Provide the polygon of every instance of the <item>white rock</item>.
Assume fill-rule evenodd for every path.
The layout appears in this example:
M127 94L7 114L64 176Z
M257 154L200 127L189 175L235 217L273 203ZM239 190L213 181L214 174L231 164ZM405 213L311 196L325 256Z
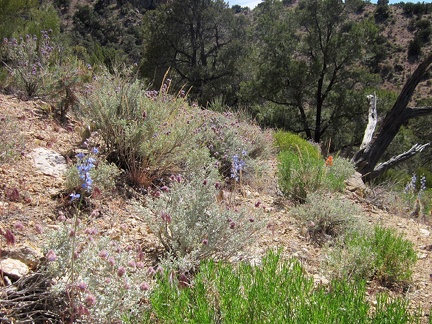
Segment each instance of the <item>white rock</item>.
M40 259L44 256L42 252L39 248L35 247L27 246L23 246L16 249L14 249L10 250L7 254L8 257L22 262L30 268L34 270L35 270L38 264Z
M15 259L7 258L8 259L1 260L0 263L0 268L1 270L4 274L12 279L16 280L28 274L29 272L29 268L24 263L20 261Z
M54 150L39 147L32 150L31 155L33 158L36 168L40 170L43 174L52 176L59 177L63 176L67 169L67 166L65 158Z
M316 274L313 275L314 281L317 284L327 285L329 284L329 280L323 276Z
M420 229L419 231L421 235L426 236L430 236L430 232L426 229Z
M418 259L425 259L427 256L427 254L423 253L419 253L417 256Z

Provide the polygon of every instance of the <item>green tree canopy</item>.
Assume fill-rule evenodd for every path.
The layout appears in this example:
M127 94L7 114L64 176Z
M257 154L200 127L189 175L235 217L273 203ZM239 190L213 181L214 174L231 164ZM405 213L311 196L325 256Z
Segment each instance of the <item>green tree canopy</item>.
M325 133L330 131L334 134L338 132L337 128L351 123L346 129L352 128L358 116L366 114L361 107L368 108L362 89L376 81L365 69L360 68L359 62L365 57L365 47L369 41L370 35L376 35L376 27L370 22L356 22L347 15L352 12L350 5L338 0L301 0L295 10L284 6L280 0L266 0L257 10L254 24L255 46L254 59L258 68L252 83L253 92L263 100L284 106L291 125L290 130L304 133L307 138L320 142Z
M187 89L192 86L190 94L194 99L198 99L201 104L205 104L220 95L228 95L235 92L238 74L237 63L244 54L245 18L240 15L235 15L233 10L222 0L174 0L152 11L147 12L145 16L145 41L144 56L141 70L144 77L154 81L155 87L159 87L162 77L169 67L174 74L173 80L181 85L186 85Z
M51 29L56 35L60 30L60 20L56 11L51 3L43 3L41 6L37 0L0 0L0 37L5 38L17 37L29 34L40 36L42 30L47 30Z

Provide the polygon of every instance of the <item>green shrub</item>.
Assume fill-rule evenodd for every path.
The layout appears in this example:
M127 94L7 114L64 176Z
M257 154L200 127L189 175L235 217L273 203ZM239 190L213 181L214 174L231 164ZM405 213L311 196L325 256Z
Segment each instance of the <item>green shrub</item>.
M287 261L281 259L280 254L269 252L258 267L245 263L234 265L223 263L215 263L212 259L202 263L199 272L191 283L186 287L168 271L158 282L150 297L151 311L146 314L145 322L182 323L186 322L199 323L364 323L374 322L409 323L415 318L410 315L407 302L400 298L390 299L384 295L379 295L376 310L372 312L369 302L365 300L366 290L364 280L354 284L342 281L331 281L329 288L321 286L314 288L313 281L305 275L300 263L294 260Z
M332 277L347 280L368 280L375 279L386 285L404 284L411 279L412 267L416 261L416 255L411 242L406 240L400 235L395 234L393 230L377 227L369 233L366 229L362 231L354 231L350 233L344 238L332 249L328 253L325 264L329 272Z
M341 197L327 195L320 193L313 193L308 196L305 204L298 206L291 211L296 218L300 219L307 228L310 238L315 242L321 244L336 237L342 236L358 227L363 226L360 218L361 212L359 207L353 203Z
M209 258L220 259L227 259L236 254L253 239L255 233L264 226L264 216L258 212L262 209L240 208L229 208L224 204L217 204L216 199L221 187L217 176L217 170L212 163L205 163L205 158L200 158L201 166L192 173L182 176L173 174L171 183L163 191L158 198L148 201L146 208L137 206L138 212L158 238L172 259L185 270L197 266L200 260Z
M298 135L289 132L279 131L274 134L274 139L276 148L281 152L286 151L290 151L294 153L300 153L317 159L321 157L321 155L318 146L311 143L302 138Z
M412 267L415 263L417 259L415 251L413 247L413 243L403 238L402 235L397 235L394 230L375 227L374 234L374 239L372 243L373 249L376 255L375 265L376 269L376 278L383 283L391 285L395 283L405 282L411 279Z
M301 151L299 150L296 152L289 150L278 153L278 180L279 186L283 194L297 202L304 203L309 193L316 191L321 187L326 171L324 161L313 153L309 154L309 151Z
M303 203L309 193L316 191L321 188L326 188L332 191L342 191L345 185L344 183L355 171L354 167L351 162L346 159L339 157L329 157L330 162L325 164L319 151L318 147L308 142L297 135L280 131L274 134L275 142L275 146L281 151L278 155L278 180L281 191L286 196L298 202Z
M355 169L353 164L348 160L344 158L339 157L335 157L332 161L333 161L331 165L327 165L326 172L324 179L324 186L328 188L333 191L343 191L345 185L345 181L351 177L355 173Z
M93 126L103 139L108 155L109 160L126 170L131 181L135 184L146 186L151 185L155 179L182 171L190 153L197 149L197 138L202 121L200 117L200 108L189 106L185 100L171 97L164 92L158 93L145 91L139 81L129 83L118 77L113 77L109 75L102 75L91 92L82 98L81 112L88 124Z

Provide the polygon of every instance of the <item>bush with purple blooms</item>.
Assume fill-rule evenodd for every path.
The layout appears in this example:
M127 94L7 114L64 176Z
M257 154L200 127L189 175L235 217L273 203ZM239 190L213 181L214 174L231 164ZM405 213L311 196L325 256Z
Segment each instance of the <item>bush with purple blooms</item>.
M14 38L10 39L3 39L2 50L5 59L4 63L8 71L13 84L25 92L26 96L31 97L39 94L43 88L55 48L50 38L50 31L42 31L40 39L35 35L26 35L18 40Z
M104 143L108 159L126 171L131 183L146 188L162 178L176 172L182 172L191 152L202 149L196 144L203 121L198 107L191 106L184 100L168 96L163 91L156 96L150 96L140 81L128 82L121 78L106 74L100 75L92 91L82 95L80 112L85 123L94 125Z
M61 216L58 229L48 234L45 250L46 262L41 271L47 276L53 279L54 284L50 288L51 293L55 299L66 301L67 308L57 309L53 306L52 312L57 312L58 318L67 318L68 322L109 323L119 322L125 314L129 316L135 317L145 311L145 306L139 302L147 297L150 291L155 273L154 268L146 269L143 260L144 255L139 245L134 246L124 242L122 233L116 241L99 232L97 228L89 226L84 221L67 220Z
M239 115L229 112L220 113L208 110L201 111L205 122L202 126L202 135L200 139L200 143L208 148L212 157L218 161L219 165L219 172L223 177L230 178L233 173L233 162L234 156L243 157L239 160L248 165L248 170L242 174L243 181L253 186L254 178L257 174L258 166L256 162L258 158L264 160L270 155L272 139L270 133L262 131L258 125L240 120Z
M138 213L159 239L172 260L185 271L197 266L201 260L206 259L227 260L231 257L238 254L254 239L254 235L265 226L265 217L260 209L252 206L239 208L233 207L228 207L224 204L217 204L216 199L220 189L220 184L214 164L207 158L208 163L195 171L181 177L173 176L167 192L161 193L160 197L149 200L146 207L137 206Z

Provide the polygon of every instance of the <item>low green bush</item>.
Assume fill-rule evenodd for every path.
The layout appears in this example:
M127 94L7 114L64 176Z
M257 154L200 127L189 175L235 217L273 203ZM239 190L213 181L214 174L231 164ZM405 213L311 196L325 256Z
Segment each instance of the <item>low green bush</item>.
M353 283L336 280L332 281L328 287L320 286L314 288L313 280L307 277L299 262L294 260L284 261L278 253L270 252L263 259L260 265L254 266L244 262L237 265L218 263L211 260L202 263L199 272L191 283L184 287L178 278L168 271L159 280L150 297L151 308L142 321L147 322L180 323L188 322L199 323L385 323L409 323L415 318L409 313L407 301L397 298L390 299L385 295L379 295L376 309L372 313L370 303L365 299L366 289L364 281Z
M109 160L126 170L131 182L148 188L155 180L173 173L183 172L185 164L191 152L198 149L197 140L203 122L200 118L200 111L198 107L189 106L185 100L172 97L163 92L158 93L146 91L140 81L128 82L121 78L105 74L98 77L98 81L90 92L81 97L81 113L88 125L92 125L93 129L99 133L105 144Z
M291 151L295 153L301 152L301 154L311 156L311 158L320 158L321 156L318 146L311 143L302 138L298 135L289 132L279 131L274 134L274 140L276 148L281 152L286 151Z
M309 151L298 151L296 152L289 150L278 153L278 180L279 186L283 194L297 202L304 203L309 193L317 191L322 185L326 170L324 162L321 158L309 153Z
M362 227L361 214L360 208L355 204L341 197L328 195L318 192L309 195L305 203L294 208L291 212L293 216L297 218L306 226L308 234L311 240L318 244L322 244L337 237L343 236L347 233L356 229Z
M397 284L405 284L411 280L412 268L416 261L416 255L411 242L396 234L394 230L386 229L378 226L373 230L353 231L341 240L328 253L325 262L326 267L332 277L352 281L376 279L385 285L391 286Z
M375 266L377 271L375 275L378 280L385 284L391 285L395 283L405 282L411 279L412 271L412 266L416 263L417 257L413 245L413 243L403 238L403 236L396 234L394 230L384 228L377 226L374 231L374 238L372 244L374 253L376 254Z

